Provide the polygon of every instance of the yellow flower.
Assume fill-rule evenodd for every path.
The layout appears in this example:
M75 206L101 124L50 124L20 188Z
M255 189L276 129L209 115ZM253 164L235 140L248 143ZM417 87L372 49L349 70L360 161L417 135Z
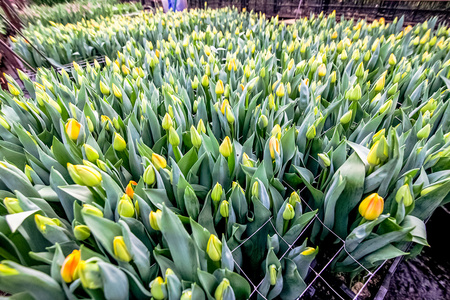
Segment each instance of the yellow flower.
M67 122L65 126L65 128L66 132L70 139L75 140L77 140L81 129L81 125L79 122L72 118L70 118Z
M152 153L152 162L156 169L158 170L162 168L165 168L167 165L166 159L160 155L156 154L157 153Z
M220 240L213 234L211 234L209 239L207 245L206 251L211 260L216 261L220 261L222 253L222 244Z
M124 240L124 237L122 236L116 236L113 241L114 255L119 259L123 261L127 262L131 261L132 257L128 250Z
M230 156L232 152L232 144L230 138L227 136L226 136L219 148L220 153L226 158Z
M224 85L222 81L222 80L219 79L217 83L216 82L215 90L216 94L220 96L221 95L224 93Z
M79 263L81 258L81 254L79 250L73 250L73 252L66 257L62 265L60 273L62 278L66 283L70 283L78 278L77 269Z
M379 217L383 211L384 207L384 202L383 198L378 195L377 193L373 193L365 198L360 204L359 207L359 213L367 220L373 220Z
M158 209L156 212L152 211L150 212L149 217L150 226L155 230L159 231L160 230L159 223L161 219L162 213L162 211Z
M269 141L269 146L270 154L272 159L275 159L276 155L275 153L277 153L277 155L280 155L280 144L277 138L273 136L272 136Z

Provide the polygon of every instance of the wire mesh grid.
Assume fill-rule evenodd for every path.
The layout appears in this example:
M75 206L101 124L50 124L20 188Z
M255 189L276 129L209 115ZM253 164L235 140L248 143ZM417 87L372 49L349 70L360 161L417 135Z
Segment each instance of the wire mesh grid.
M279 260L283 259L304 235L304 233L310 229L311 225L317 221L336 238L339 243L336 251L333 251L331 257L321 266L316 269L316 267L309 266L310 275L307 275L311 278L303 292L295 299L301 299L305 296L314 294L313 285L319 281L321 281L328 289L328 293L338 299L348 299L350 298L354 300L359 299L360 295L366 288L373 278L385 264L388 260L383 261L374 271L371 271L365 267L346 250L346 241L325 225L318 215L316 214L308 223L297 237L292 243L288 243L277 230L272 216L261 225L257 230L247 237L237 246L230 251L233 253L240 248L255 235L267 226L269 226L282 242L286 244L287 248L282 255L278 257ZM367 273L363 278L364 282L362 286L354 296L344 295L336 290L330 282L323 276L324 272L328 271L332 263L342 251L345 251L347 255ZM264 278L256 284L252 281L250 277L236 261L233 256L234 263L239 271L248 281L252 290L249 299L255 299L255 297L267 300L267 297L262 294L259 289L264 280ZM307 186L304 186L299 193L301 201L309 211L314 211L301 194ZM283 181L286 186L294 190L287 182ZM311 155L310 158L314 159Z

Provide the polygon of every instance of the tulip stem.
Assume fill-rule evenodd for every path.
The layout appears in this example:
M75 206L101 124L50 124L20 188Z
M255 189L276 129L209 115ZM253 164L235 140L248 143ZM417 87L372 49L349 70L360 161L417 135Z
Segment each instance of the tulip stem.
M178 145L177 147L173 147L174 157L175 155L176 162L180 162L179 161L182 157L181 151L179 150Z
M284 220L283 223L283 230L282 235L284 236L288 229L289 222L288 220Z

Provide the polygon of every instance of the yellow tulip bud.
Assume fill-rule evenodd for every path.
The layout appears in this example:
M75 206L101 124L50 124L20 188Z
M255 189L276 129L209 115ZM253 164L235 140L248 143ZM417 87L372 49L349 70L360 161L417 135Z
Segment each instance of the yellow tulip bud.
M224 200L223 200L220 205L219 211L222 217L227 218L228 218L229 214L229 205L228 201Z
M158 209L156 212L152 211L150 212L149 219L150 225L154 230L158 231L160 230L159 223L161 219L162 215L162 211Z
M84 144L83 146L86 158L91 162L96 162L98 158L99 160L99 155L95 148L87 144Z
M44 233L46 230L46 228L48 225L53 226L60 226L61 224L59 219L55 218L50 218L43 216L39 214L36 214L35 217L35 222L37 227L40 231Z
M114 94L117 98L122 99L122 93L120 89L113 83L112 86L113 92Z
M125 150L127 145L124 139L121 135L116 132L114 134L113 147L115 150L120 152Z
M74 235L77 240L82 241L90 237L91 234L90 231L89 227L85 225L78 225L76 226L75 226L73 231Z
M224 296L223 296L225 291L229 286L230 288L230 283L228 279L224 278L218 286L215 291L214 296L215 300L223 300Z
M13 214L23 212L23 209L21 208L19 200L17 198L5 197L3 203L7 210L9 214Z
M78 265L77 270L77 272L80 278L83 287L87 289L97 289L101 287L102 287L102 278L100 273L100 269L97 263L92 261L88 262L81 260Z
M73 252L66 257L62 265L60 273L62 278L66 283L70 283L78 278L77 269L79 263L81 259L81 254L79 250L73 250Z
M211 234L209 239L207 245L206 251L211 260L216 261L220 261L220 260L222 256L222 244L220 240L213 234Z
M101 210L94 206L89 204L83 204L82 213L92 215L103 218L103 212Z
M89 166L81 165L73 165L69 163L68 162L67 167L67 168L71 177L76 184L87 186L96 186L100 184L102 180L102 176L101 176L100 172Z
M67 122L65 126L65 128L66 132L70 139L75 140L77 140L81 129L81 124L74 119L72 118L70 118Z
M113 244L114 254L119 260L123 261L128 262L132 260L132 257L128 250L124 240L124 236L116 236L115 238L114 236Z
M162 168L166 168L167 164L166 159L160 155L156 154L157 153L152 153L152 162L156 169L158 170Z
M135 214L135 209L133 204L129 198L127 199L124 198L120 200L118 206L118 213L121 217L125 217L129 218L134 216Z
M105 95L106 96L108 96L110 93L110 88L102 81L100 81L100 89L101 93Z
M194 147L199 148L201 146L202 142L202 138L194 126L192 125L190 129L191 141Z
M384 207L384 201L382 197L380 197L377 193L373 193L365 198L360 204L359 207L359 212L363 218L370 221L375 219L379 217L383 211Z
M167 298L167 283L165 282L164 281L162 277L157 277L157 278L153 280L150 284L150 286L152 297L153 298L156 300L162 300Z
M276 154L278 157L280 154L280 144L277 138L273 136L272 136L269 141L269 148L271 157L273 160L276 158Z

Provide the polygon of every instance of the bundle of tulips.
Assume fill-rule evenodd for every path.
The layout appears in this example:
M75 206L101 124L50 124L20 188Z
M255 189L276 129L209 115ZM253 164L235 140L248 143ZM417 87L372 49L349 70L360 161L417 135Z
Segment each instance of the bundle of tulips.
M221 9L140 16L148 21L142 25L130 18L129 31L118 30L119 38L128 40L115 59L106 58L104 67L97 62L84 68L74 63L70 72L39 69L35 83L19 70L24 89L9 76L9 91L1 91L0 161L0 289L23 298L48 299L76 298L121 299L135 298L172 299L245 299L249 297L295 299L306 289L311 262L325 255L338 237L346 243L331 265L334 271L356 274L364 269L373 269L385 260L406 254L406 244L413 242L418 250L427 244L424 220L439 206L450 201L450 109L448 105L450 82L449 30L433 21L402 29L402 19L392 23L336 20L334 15L305 18L290 26L250 13ZM79 37L89 34L80 28Z

